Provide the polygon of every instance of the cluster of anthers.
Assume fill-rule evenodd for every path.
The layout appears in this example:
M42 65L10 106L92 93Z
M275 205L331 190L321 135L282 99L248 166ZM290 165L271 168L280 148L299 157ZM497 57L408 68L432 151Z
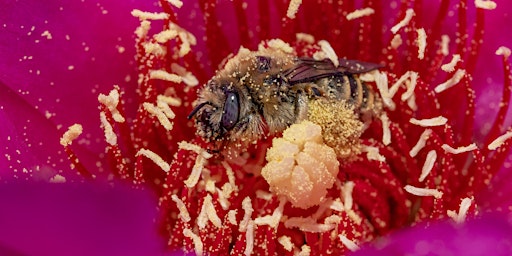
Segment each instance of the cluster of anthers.
M441 25L446 16L449 1L443 1L441 12L428 35L415 19L421 7L411 7L404 0L398 7L395 25L384 35L390 35L389 42L383 41L382 20L374 17L383 13L381 6L372 0L367 8L356 10L347 5L335 6L301 7L301 1L291 1L283 17L283 33L279 39L262 42L263 46L291 49L295 55L336 60L341 56L386 64L384 68L359 76L382 98L382 110L371 123L349 126L358 143L346 142L357 148L349 152L350 160L337 158L343 150L324 145L328 139L317 124L308 122L293 125L273 140L264 139L240 152L236 158L223 159L222 154L213 154L204 149L209 145L195 135L193 124L187 117L197 96L197 85L206 83L213 74L205 66L217 67L230 50L217 48L230 39L222 31L215 10L215 1L198 1L205 20L205 41L208 53L193 50L197 42L195 36L179 25L173 10L182 6L181 1L161 1L164 13L151 13L135 10L131 13L142 22L136 33L137 60L139 69L138 110L132 121L124 117L122 91L118 86L107 95L100 95L102 126L105 132L110 169L116 177L147 185L160 196L161 232L168 240L169 250L193 251L199 255L313 255L328 254L337 255L358 249L358 245L402 227L423 221L450 217L459 222L487 208L476 194L486 188L494 175L506 161L512 144L512 131L505 132L502 126L509 103L511 87L509 49L502 47L495 53L502 55L505 74L504 92L497 117L485 140L477 143L473 139L473 126L475 115L474 95L471 78L482 37L484 8L493 9L491 1L477 1L475 32L469 46L466 20L467 4L464 0L458 6L459 24L456 39L441 34ZM77 170L85 177L93 178L96 174L85 169L71 149L70 144L82 131L80 125L73 125L63 137L61 142ZM299 20L316 8L321 8L323 22L327 22L334 31L318 31L315 19L304 30L319 35L301 34ZM247 9L241 1L233 1L242 45L255 46L243 18ZM268 13L262 9L260 29L255 32L260 39L268 39ZM347 34L356 35L357 44L338 37L341 29ZM155 21L164 23L164 29L156 33L149 31ZM447 105L454 96L461 100L456 108ZM332 123L340 119L334 114L321 117ZM436 84L436 77L448 77L444 82ZM199 62L196 57L200 52L206 60ZM283 2L277 1L277 10L283 10ZM262 1L260 8L269 8L267 1Z

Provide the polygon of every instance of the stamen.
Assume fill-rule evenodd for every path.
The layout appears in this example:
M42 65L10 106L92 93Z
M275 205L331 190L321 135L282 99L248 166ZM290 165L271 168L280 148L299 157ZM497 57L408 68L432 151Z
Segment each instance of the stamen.
M351 20L359 18L366 16L368 16L376 12L375 11L375 10L371 8L367 7L362 9L356 10L346 15L346 18L347 20Z
M178 8L181 8L183 6L183 2L179 0L167 0L169 3Z
M446 152L453 154L458 154L471 151L476 150L478 149L476 144L474 143L471 144L467 146L463 146L456 148L456 149L446 144L443 144L442 147Z
M60 144L65 147L66 147L72 144L72 141L82 134L83 130L82 126L79 124L75 124L71 126L70 126L66 132L63 135L60 140Z
M446 72L453 72L455 69L456 64L461 60L461 56L458 54L454 54L450 63L445 64L441 66L441 69Z
M392 142L391 141L390 122L388 117L385 112L380 117L382 123L383 135L382 141L384 145L388 145Z
M310 256L311 252L311 248L307 245L305 244L301 247L301 251L296 255L299 256Z
M463 223L466 219L467 213L472 203L472 199L468 198L464 198L461 202L459 206L459 210L457 214L455 211L448 210L447 213L447 215L453 219L456 223Z
M427 37L424 28L421 28L416 30L418 37L416 42L418 47L418 57L420 60L424 59L426 46L427 42Z
M183 231L183 235L193 240L194 246L195 247L194 249L197 256L199 256L203 255L203 244L199 236L193 233L190 229L186 228Z
M353 205L353 199L352 194L355 183L352 181L347 181L343 186L341 190L342 196L343 196L344 208L347 211L351 210Z
M56 174L56 175L51 178L50 178L49 182L52 183L64 183L66 182L66 178L58 174Z
M227 216L228 214L228 218L227 218L230 224L235 225L237 225L236 216L237 211L236 209L234 210L229 210Z
M388 91L389 93L389 97L394 97L394 96L398 90L401 85L408 79L409 79L411 72L409 71L407 71L390 87Z
M286 16L291 19L295 19L297 13L300 6L302 2L302 0L291 0L288 7Z
M195 163L191 171L191 173L189 177L184 182L187 187L191 188L195 186L199 180L201 174L204 166L206 163L206 159L202 154L198 154L200 155L197 155Z
M254 247L254 232L255 230L254 223L252 220L248 222L246 234L246 246L244 251L244 255L248 256L252 254Z
M501 55L505 57L505 60L507 60L511 54L511 50L508 48L504 46L500 46L496 51L496 55Z
M416 87L417 84L418 74L417 72L410 72L410 77L411 79L409 83L406 83L407 89L405 93L401 95L401 100L404 101L408 100L410 98L414 95L414 91Z
M507 140L511 138L512 138L512 131L509 131L504 134L500 136L494 140L488 145L488 149L491 150L495 150L499 147Z
M178 198L174 193L172 196L171 194L171 199L175 202L178 208L179 212L179 216L183 222L188 222L192 219L191 218L187 209L185 205L182 200Z
M117 108L117 107L119 103L119 91L116 89L114 89L110 91L109 95L99 94L98 99L99 102L106 106L111 113L114 120L115 121L121 123L125 121L124 117L122 116Z
M396 49L403 43L403 41L401 37L401 35L397 34L396 34L391 41L391 48Z
M395 107L395 103L392 100L389 93L388 83L388 79L386 74L382 72L376 72L374 76L375 78L375 82L376 84L384 104L387 107L391 110L394 110L396 106Z
M445 56L447 56L449 53L449 45L450 39L448 35L442 35L441 38L441 53Z
M306 218L302 217L293 217L288 219L284 222L284 226L288 228L297 228L304 232L321 233L327 232L335 228L335 225L331 224L326 224L318 223L313 219L309 217Z
M220 218L218 216L216 212L215 208L213 204L211 195L209 193L205 198L203 202L203 204L205 208L206 214L211 223L218 228L221 228L222 226L222 222Z
M163 70L151 70L150 72L149 70L149 75L150 79L156 79L173 82L176 83L180 83L183 81L181 77L175 74L168 73L167 71Z
M353 241L349 239L344 235L340 234L338 236L343 245L348 249L353 252L358 250L360 249L358 245Z
M202 155L204 158L208 159L212 157L213 155L209 153L204 149L197 145L184 141L180 142L178 144L179 149L182 149L192 151L199 155Z
M165 172L169 172L170 170L170 165L160 157L160 156L153 152L147 149L140 149L136 154L136 156L140 156L141 155L146 157L151 160L156 164Z
M404 189L411 194L418 196L433 196L438 199L442 197L443 193L436 189L420 188L409 185L405 185Z
M181 99L162 95L158 95L157 98L157 102L159 101L164 102L171 106L176 107L182 106L181 105L182 103Z
M100 112L100 119L102 127L103 127L106 140L107 143L113 146L117 144L117 137L113 130L113 129L111 125L108 121L104 112Z
M328 58L332 61L336 68L337 67L339 66L339 60L337 55L332 47L328 41L324 40L320 40L318 43L318 44L321 48L322 51L326 54L327 58Z
M278 238L278 242L282 245L284 249L290 252L291 252L293 248L293 243L292 245L291 238L288 236L282 236Z
M244 216L242 220L239 225L239 232L246 232L247 228L248 225L251 220L251 216L254 210L252 206L251 198L246 196L242 202L242 208L245 211Z
M410 123L424 127L441 126L446 124L448 119L442 116L440 116L438 117L426 119L422 119L420 120L413 118L410 119Z
M275 229L277 228L280 221L283 215L284 206L286 202L286 200L281 200L279 205L274 211L272 215L268 215L261 217L256 218L253 222L257 225L267 225Z
M140 19L141 20L162 20L167 19L169 18L169 14L161 12L162 13L156 13L146 12L136 9L135 9L131 11L132 16L133 16Z
M407 11L406 9L406 14L403 20L402 20L397 24L391 28L392 33L395 34L402 28L408 25L414 14L414 10L412 9L408 9Z
M486 0L475 0L475 6L478 8L480 8L488 10L494 10L497 6L497 5L494 1Z
M379 153L379 149L376 147L368 146L364 146L362 149L363 152L367 152L367 159L369 160L373 160L383 162L387 161L386 160L386 158Z
M462 69L458 69L453 76L445 82L441 84L440 84L434 89L436 93L438 93L442 92L447 89L452 87L460 82L463 77L465 76L466 72L466 71Z
M235 176L233 171L231 167L227 162L223 161L221 163L225 170L227 175L229 184L236 190L234 191L238 191L238 187L236 185L235 180Z
M157 118L162 126L168 131L172 130L173 128L173 123L170 122L168 117L164 111L160 108L150 103L144 101L143 105L144 109L153 116L157 117Z
M419 152L425 145L427 140L431 134L432 132L432 130L430 129L426 129L420 136L418 141L414 147L410 150L409 155L412 157L416 157L416 156Z
M171 70L180 76L182 80L186 85L191 86L197 86L199 83L198 79L190 72L188 71L183 67L175 63L172 63L171 66Z
M431 171L434 165L437 158L437 154L435 150L432 150L428 152L425 162L422 168L421 174L419 178L419 182L423 182L424 180Z

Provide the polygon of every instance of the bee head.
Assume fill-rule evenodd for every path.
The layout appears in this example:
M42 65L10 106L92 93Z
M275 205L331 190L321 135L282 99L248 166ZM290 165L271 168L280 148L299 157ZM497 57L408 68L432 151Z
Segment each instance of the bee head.
M240 110L240 101L238 92L228 86L224 85L213 79L201 90L200 97L196 106L188 116L189 119L195 117L195 122L198 129L198 134L208 140L220 140L235 127L239 120Z

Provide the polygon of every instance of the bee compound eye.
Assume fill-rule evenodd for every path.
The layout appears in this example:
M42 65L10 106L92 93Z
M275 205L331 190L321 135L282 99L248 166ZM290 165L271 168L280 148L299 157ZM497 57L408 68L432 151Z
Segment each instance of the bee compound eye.
M226 96L226 100L224 104L224 107L221 120L221 124L225 129L230 130L233 128L238 121L239 115L239 98L237 93L235 92L227 92Z

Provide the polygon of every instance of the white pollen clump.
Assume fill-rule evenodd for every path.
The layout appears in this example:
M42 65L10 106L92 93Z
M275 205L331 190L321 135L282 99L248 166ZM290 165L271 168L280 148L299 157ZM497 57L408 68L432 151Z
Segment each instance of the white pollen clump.
M408 9L407 11L406 9L406 14L403 20L402 20L397 24L391 28L392 33L395 34L403 27L407 26L410 21L412 18L414 14L414 10L412 9Z
M454 54L451 61L448 63L441 66L441 69L446 72L453 72L455 69L456 64L461 60L461 56L458 54Z
M79 124L75 124L71 126L70 126L66 132L63 135L60 140L60 144L65 147L71 144L73 143L71 142L77 138L77 137L81 135L83 131L83 127Z
M332 47L328 41L324 40L320 40L318 43L318 44L321 48L322 52L324 52L327 58L329 58L337 68L339 65L339 60L337 55Z
M475 0L475 6L478 8L489 10L494 10L497 6L497 5L494 1L486 0Z
M149 159L151 160L160 167L163 171L168 172L169 172L171 166L158 155L152 151L151 151L147 149L140 149L136 154L136 156L144 156Z
M349 239L345 236L341 234L338 236L340 239L340 240L344 246L348 249L353 252L359 250L359 246L356 243Z
M459 83L461 79L465 76L466 72L466 71L462 69L458 69L453 76L445 82L441 84L440 84L434 89L436 93L438 93L442 92L447 89L450 88Z
M448 119L442 116L438 116L440 117L436 117L427 119L422 119L420 120L413 118L410 119L410 123L424 127L441 126L446 124Z
M497 54L495 55L502 55L506 58L504 59L508 59L511 54L511 49L504 46L500 46L495 53Z
M111 113L113 118L116 122L122 123L126 120L125 119L120 113L117 108L117 107L119 103L119 96L120 98L119 91L116 89L112 89L108 95L100 94L98 97L98 101L107 107L108 109Z
M291 19L293 19L296 17L296 13L297 13L300 6L302 2L302 0L290 0L289 6L288 7L286 16Z
M463 146L456 148L454 148L446 144L444 144L441 146L445 152L447 152L453 154L457 154L471 151L479 149L475 143L473 143L467 146Z
M285 53L293 53L294 49L287 43L280 39L272 39L267 41L268 48L274 49L275 50L279 50ZM258 46L258 50L260 51L264 51L266 49L265 48L263 44L261 44Z
M442 197L443 193L440 191L436 189L420 188L409 185L407 185L403 188L409 193L418 196L433 196L438 199Z
M283 132L283 137L273 139L272 147L267 151L266 158L268 162L261 172L262 175L270 186L270 190L278 195L283 195L296 207L305 209L319 204L324 198L327 192L327 189L331 188L335 181L339 170L339 164L334 150L323 143L322 135L320 126L308 121L304 121L299 124L295 124L291 126Z
M437 158L437 154L435 150L432 150L428 152L425 162L422 168L421 174L418 181L423 182L424 180L431 171L434 165Z
M379 150L377 147L367 146L363 146L362 149L362 151L367 153L367 159L370 160L380 161L381 162L385 162L386 158L380 154Z
M427 36L425 31L424 28L421 28L416 30L418 35L417 41L418 49L418 58L422 60L424 57L427 42L426 40Z
M375 13L374 9L368 7L362 9L356 10L346 15L346 19L349 20L357 19L358 18L371 15L371 14Z
M499 147L507 140L511 138L512 138L512 131L508 131L508 132L500 136L494 140L488 145L488 149L491 150L495 150Z
M296 207L305 209L318 204L322 201L326 194L328 189L332 187L338 173L339 162L336 158L336 154L333 149L323 143L322 136L322 132L320 126L308 121L305 121L299 124L294 124L284 131L282 138L275 138L272 142L272 146L267 152L266 158L268 162L266 166L262 169L261 173L270 186L270 190L278 195L283 195Z
M309 44L313 44L315 41L315 39L313 35L305 33L297 33L296 36L297 41L303 41L309 43Z
M296 255L299 256L309 256L311 253L311 249L308 245L304 245L301 247L301 251Z
M465 221L467 214L468 211L471 206L473 200L469 198L464 198L461 202L459 206L459 210L458 213L454 211L449 210L447 211L447 215L453 219L456 223L462 223Z

